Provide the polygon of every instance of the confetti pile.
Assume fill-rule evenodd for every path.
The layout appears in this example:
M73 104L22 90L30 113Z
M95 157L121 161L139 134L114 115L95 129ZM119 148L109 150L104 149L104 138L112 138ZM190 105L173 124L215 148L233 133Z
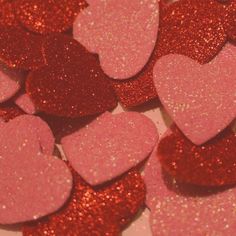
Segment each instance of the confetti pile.
M234 235L236 222L236 134L233 129L236 113L236 0L179 0L175 1L155 0L43 0L0 0L0 191L0 224L5 226L19 224L23 236L119 236L147 208L150 212L149 226L154 236L185 235L197 236ZM144 114L152 109L154 104L154 115L161 112L164 118L171 117L171 124L159 139L161 116L149 118ZM124 112L116 114L121 104Z

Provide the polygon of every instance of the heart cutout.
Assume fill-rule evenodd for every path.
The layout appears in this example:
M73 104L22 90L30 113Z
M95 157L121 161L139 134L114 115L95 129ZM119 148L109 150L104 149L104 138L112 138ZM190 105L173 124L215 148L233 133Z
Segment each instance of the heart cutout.
M90 6L78 15L74 23L73 32L74 38L86 47L89 51L100 54L99 55L101 66L105 73L110 77L117 79L126 79L135 75L144 67L151 55L154 48L157 36L159 21L159 5L157 0L147 0L144 2L137 0L130 1L128 0L122 0L118 1L114 0L105 1L99 0L97 1L91 1Z
M193 236L206 235L210 235L214 232L215 235L233 235L235 231L235 210L236 188L206 188L192 185L188 185L180 183L170 176L165 173L161 168L156 152L155 152L149 160L144 170L144 179L147 187L148 205L151 211L150 219L150 223L152 230L154 236L161 235L189 235Z
M76 117L87 116L97 114L113 108L117 105L117 100L106 75L102 71L99 65L98 58L84 49L78 42L66 36L60 35L53 35L47 38L44 44L44 54L47 61L47 66L42 67L39 69L30 73L26 82L26 91L38 109L47 113L59 116L72 117ZM51 61L52 55L54 55L54 60ZM57 63L53 62L57 59Z
M160 99L165 108L175 122L185 135L195 144L199 145L204 143L218 134L234 120L236 116L236 81L236 47L228 43L217 56L208 64L202 65L185 56L179 55L168 55L159 59L154 68L154 82Z
M0 207L0 224L10 224L33 220L49 214L59 209L69 197L72 185L72 177L70 171L62 161L55 157L51 156L54 145L54 141L48 126L40 118L33 116L23 115L15 118L7 123L1 123L0 145L1 167L0 173L2 177L0 180L0 187L4 193L0 197L1 206Z
M91 235L91 231L95 235L106 235L110 236L119 235L120 231L132 220L144 202L145 196L145 187L140 174L136 171L131 171L115 182L112 183L97 190L92 189L89 185L85 183L79 175L74 171L72 171L74 178L74 186L71 197L66 205L58 212L40 221L30 224L24 225L23 230L23 236L36 235L36 234L40 235L46 232L54 232L59 235L73 235L75 232L80 235Z
M6 65L11 68L16 68L28 70L35 69L45 64L44 59L41 52L42 42L42 38L39 36L30 33L20 28L16 27L4 26L0 26L0 61Z
M218 186L234 184L236 183L236 177L235 172L236 160L235 156L236 152L236 134L229 128L207 143L201 146L197 146L191 143L181 132L176 126L173 126L171 130L171 134L161 140L158 147L158 155L165 171L178 180L183 182L205 186Z
M78 12L88 6L85 0L60 0L59 2L55 0L43 0L45 1L37 0L15 0L15 10L17 18L24 27L31 31L42 34L46 34L56 32L63 32L71 28L72 28L73 21L76 16Z
M62 147L68 160L75 170L91 185L98 185L110 180L124 173L141 162L146 159L151 152L158 138L158 134L154 123L145 116L134 112L122 113L115 115L107 112L102 115L85 127L62 139Z

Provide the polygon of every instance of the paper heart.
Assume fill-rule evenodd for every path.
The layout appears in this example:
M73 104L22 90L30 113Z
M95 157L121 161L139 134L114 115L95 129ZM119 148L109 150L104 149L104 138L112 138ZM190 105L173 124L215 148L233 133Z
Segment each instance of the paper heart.
M47 218L32 224L24 225L23 230L23 236L37 235L41 235L46 232L50 236L52 231L57 235L81 235L85 236L96 235L102 235L113 236L118 235L125 225L132 220L139 208L143 205L145 194L145 186L139 173L135 171L131 171L116 182L112 183L97 190L92 189L89 185L85 183L79 175L74 172L72 172L74 176L74 187L72 191L72 195L67 204L58 212L52 215Z
M217 188L206 188L190 185L181 184L161 170L160 164L158 161L157 155L153 155L144 170L145 182L147 186L147 190L149 197L149 206L151 211L150 222L153 234L153 236L162 235L191 235L195 236L206 235L233 235L236 229L235 218L235 215L236 188L229 189Z
M91 54L86 50L76 41L66 36L60 35L53 35L45 40L44 54L48 65L30 73L26 82L26 90L37 108L42 111L51 114L68 117L79 117L97 114L113 108L117 105L117 101L107 77L100 68L98 58L93 54ZM54 55L54 61L51 62L52 55ZM57 60L57 64L53 62Z
M76 16L78 12L85 8L87 4L85 0L60 0L59 2L55 0L43 0L45 1L37 0L16 0L14 4L15 4L15 10L17 18L23 26L29 30L37 33L46 34L54 32L62 32L67 30L72 27L73 21Z
M33 116L23 115L15 118L7 123L1 123L0 144L1 167L0 174L0 188L5 193L0 195L0 224L10 224L37 219L53 212L60 208L69 197L72 183L72 178L69 170L63 162L51 155L54 145L54 141L48 126L39 118Z
M152 121L143 115L134 112L124 113L113 115L107 112L102 115L85 127L62 139L62 147L68 160L74 169L91 185L98 185L110 180L122 174L146 159L152 150L157 140L158 136L156 128Z
M236 66L236 47L228 43L217 56L209 64L201 65L187 57L180 55L168 55L159 59L154 68L154 82L160 99L167 111L184 134L194 143L199 145L207 141L219 133L235 119L236 115Z
M234 184L236 183L235 166L236 168L236 134L229 128L213 139L204 145L198 146L191 143L179 130L176 126L173 126L171 130L171 134L161 140L158 147L158 156L165 171L178 180L183 182L205 186L218 186Z
M29 94L23 93L25 94L21 94L17 97L16 97L15 101L14 101L16 105L20 108L26 113L32 115L36 113L37 111L37 110L32 101L28 95Z
M74 38L84 45L89 51L100 54L99 55L101 66L106 74L115 79L126 79L135 75L143 68L151 55L154 48L157 36L159 21L159 8L157 0L144 0L146 1L135 0L131 1L127 0L122 0L118 1L114 0L101 1L91 1L89 7L80 14L77 17L74 23L73 32Z
M12 68L16 68L28 70L31 69L35 69L45 64L41 51L42 43L42 37L34 35L20 28L7 26L0 26L0 61L8 66Z
M22 73L9 69L5 66L0 64L0 103L4 102L16 94L16 93L20 88L20 82L22 79L23 78Z
M176 53L185 55L201 63L205 63L209 61L219 52L226 41L229 27L234 24L226 22L231 22L235 17L232 10L226 5L220 4L213 0L206 1L204 0L181 0L161 9L160 25L157 42L155 48L151 57L144 69L138 75L127 81L112 81L116 93L121 103L128 107L137 106L150 100L157 97L157 93L155 91L153 81L153 69L157 60L161 57L171 53Z

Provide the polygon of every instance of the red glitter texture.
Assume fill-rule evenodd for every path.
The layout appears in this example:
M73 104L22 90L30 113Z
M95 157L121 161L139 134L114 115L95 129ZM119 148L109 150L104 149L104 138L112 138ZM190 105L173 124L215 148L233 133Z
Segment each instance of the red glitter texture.
M2 119L6 122L7 122L12 119L13 119L18 116L25 114L23 111L16 106L14 105L10 105L12 106L0 106L0 118Z
M209 62L221 49L227 39L226 31L224 27L222 18L225 18L226 11L226 6L214 0L181 0L161 8L160 17L160 23L157 43L152 56L145 68L140 74L130 79L121 82L119 81L112 80L113 86L119 99L123 105L129 107L136 106L154 98L157 97L156 91L153 82L153 68L158 58L171 53L183 54L192 58L203 64Z
M234 184L236 183L236 134L229 128L207 143L198 147L186 138L176 126L172 126L171 130L173 132L161 140L158 149L158 156L165 171L178 181L204 186L220 186Z
M123 176L118 182L112 183L102 189L95 191L88 185L73 171L74 181L74 188L70 199L63 209L48 217L31 224L25 224L23 227L23 236L30 236L75 236L79 235L88 236L94 235L103 236L115 236L119 234L124 221L120 220L129 216L129 220L125 219L126 223L133 219L134 215L131 211L138 206L135 212L144 204L145 197L145 189L143 181L139 173L135 171L131 171L126 175ZM131 210L128 216L126 214L129 210L122 209L126 207ZM136 200L135 195L136 191L138 195Z
M14 7L13 3L5 1L0 1L0 25L5 26L7 25L12 26L17 26L18 24L18 23L15 17Z
M74 20L77 14L83 9L88 6L85 0L59 0L61 1L55 0L16 0L15 3L16 16L23 26L29 30L37 33L44 34L55 32L62 32L67 30L71 28Z
M44 60L41 51L42 43L42 39L40 36L36 36L19 28L13 27L9 27L0 26L0 61L10 67L13 68L25 69L26 70L35 69L43 65L44 65Z
M38 109L46 113L66 117L78 117L87 116L104 112L104 111L115 108L117 104L117 100L109 81L107 77L103 72L100 67L99 61L97 56L90 53L76 41L66 36L57 34L47 37L45 42L44 55L48 65L30 73L26 82L26 90Z

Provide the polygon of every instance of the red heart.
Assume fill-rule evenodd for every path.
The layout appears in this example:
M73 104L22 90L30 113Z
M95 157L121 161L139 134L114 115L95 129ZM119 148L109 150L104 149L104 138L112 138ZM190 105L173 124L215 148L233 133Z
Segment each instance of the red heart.
M47 113L67 117L78 117L91 115L103 112L107 110L112 109L117 105L117 101L108 79L101 69L99 63L97 56L88 52L76 41L66 36L60 35L53 35L47 38L44 44L43 50L48 65L30 73L26 82L26 90L32 99L38 109Z
M24 27L31 31L38 33L45 34L53 32L62 32L67 30L72 27L73 21L76 16L78 12L85 8L87 4L85 0L59 0L61 1L53 0L15 0L15 9L17 18Z
M204 145L199 146L195 145L185 137L177 127L173 126L170 131L173 131L161 140L158 147L158 155L164 169L173 177L183 182L199 185L208 186L217 186L235 184L236 182L236 134L229 128L224 131L219 135Z
M225 19L230 10L226 5L221 4L214 0L180 0L162 8L158 40L152 56L145 68L140 74L129 80L120 82L118 81L111 81L118 97L122 104L129 107L135 106L143 103L156 97L157 95L154 88L153 81L153 68L158 58L171 53L183 54L192 58L203 64L211 60L221 49L227 40L227 35L228 27L226 27ZM133 96L137 94L140 96Z
M112 236L119 235L119 233L124 226L131 221L137 212L144 203L145 195L145 189L143 181L140 175L137 171L131 171L122 177L116 182L112 183L97 190L93 189L82 180L82 178L73 171L74 181L74 187L71 198L65 207L58 212L46 218L31 224L24 225L23 230L23 235L26 236L41 235L47 233L47 235L81 235L85 236L96 235L103 235Z
M42 43L42 37L34 35L27 32L20 28L12 27L0 26L0 61L8 66L12 68L26 69L27 70L31 69L35 69L45 64L41 51Z

